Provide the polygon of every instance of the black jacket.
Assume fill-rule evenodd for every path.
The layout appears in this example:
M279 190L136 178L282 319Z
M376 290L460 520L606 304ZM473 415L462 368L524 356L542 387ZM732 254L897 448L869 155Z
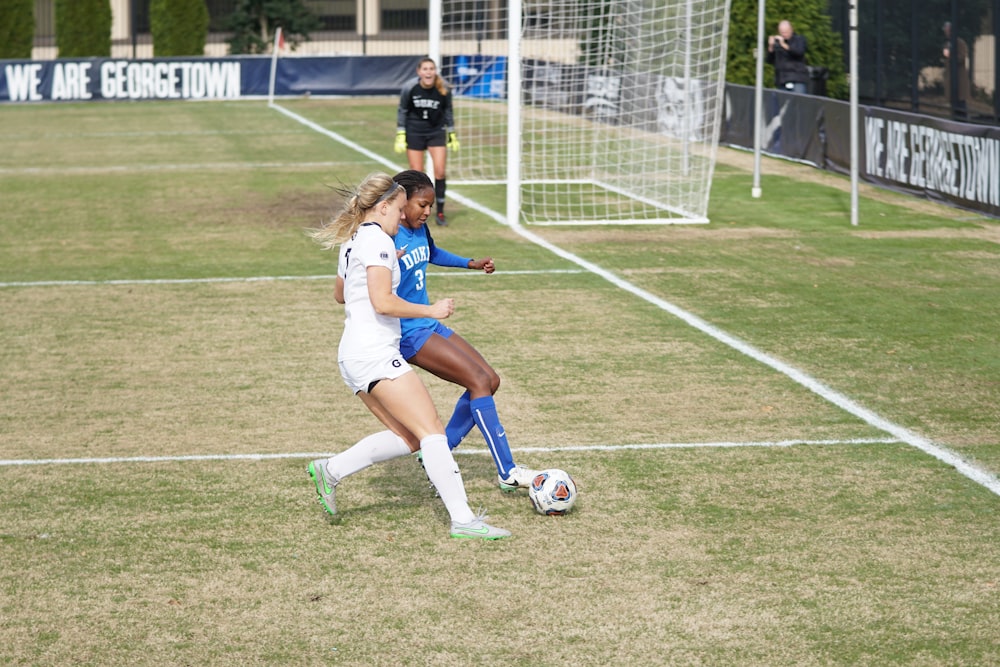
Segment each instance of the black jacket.
M794 32L792 36L787 42L789 47L787 50L776 43L772 52L767 53L766 62L775 66L775 83L777 88L785 88L784 83L809 83L809 75L805 56L807 48L806 38Z
M414 84L407 84L401 92L397 116L397 128L403 129L408 133L424 135L433 134L442 130L451 131L454 127L454 120L451 90L443 95L434 87L424 89L418 81Z

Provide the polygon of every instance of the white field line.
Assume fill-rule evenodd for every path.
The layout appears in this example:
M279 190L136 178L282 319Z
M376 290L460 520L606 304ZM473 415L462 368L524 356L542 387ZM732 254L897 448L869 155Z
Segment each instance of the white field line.
M240 283L294 281L332 280L336 278L336 274L318 274L320 275L287 276L220 277L212 278L178 279L122 279L100 280L65 280L43 281L0 282L0 288L12 288L62 286L136 285L204 284L225 283ZM492 276L513 275L560 274L579 274L585 272L581 269L551 269L549 270L522 270L496 271ZM435 271L427 273L431 276L468 278L485 275L477 272L456 272Z
M115 131L89 132L44 132L37 135L38 138L50 139L55 138L110 138L133 137L194 136L244 136L249 135L262 136L285 135L302 135L309 134L304 130L295 129L278 131L262 130L186 130L168 131L164 130L119 132ZM26 139L21 135L0 132L0 139Z
M0 175L13 176L23 175L38 176L53 176L83 174L106 174L140 172L201 171L242 171L262 169L296 169L329 168L359 163L342 161L325 162L292 162L226 163L168 164L152 164L85 166L4 168L0 168Z
M798 369L764 352L716 327L697 316L622 279L611 272L555 245L522 226L518 220L509 221L504 216L472 201L456 192L448 194L455 200L478 211L507 226L527 240L603 278L618 287L664 310L714 339L759 362L785 375L814 393L874 427L954 468L961 474L1000 496L1000 478L966 460L959 454L884 418ZM373 160L392 169L398 169L391 162L324 128L278 105L271 105L277 110L294 120L354 149Z
M865 438L842 440L798 440L742 442L628 444L616 445L592 445L549 447L529 447L511 448L514 453L548 453L566 451L605 451L716 448L765 447L790 447L799 445L814 446L830 446L888 444L900 442L890 438ZM312 459L332 456L335 452L299 452L301 453L189 455L81 458L29 459L0 459L0 467L63 464L94 464L171 462L190 461L245 460ZM489 450L481 448L459 448L452 453L459 455L487 455Z
M955 468L958 472L1000 496L1000 480L993 474L976 466L949 449L887 420L801 371L761 351L694 315L620 278L612 273L553 244L526 229L517 221L508 221L505 216L453 191L448 196L508 227L524 238L600 277L671 314L716 340L772 368L849 413L894 437L886 440L873 440L864 442L904 442ZM96 281L53 281L0 283L0 287L25 287L51 285L150 284L328 279L332 276L284 276L280 277ZM190 460L225 458L259 459L308 457L313 454L280 455L190 456L182 457L132 457L117 459L57 459L30 461L0 461L0 465L20 465L37 463ZM344 145L393 171L401 170L400 166L368 150L348 139L273 103L271 107L299 123ZM780 441L776 443L717 443L713 446L789 446L793 444L835 444L835 441ZM647 448L712 446L708 444L665 444L661 445L623 445L618 447L638 449ZM42 173L42 171L6 170L0 169L0 173ZM514 451L558 451L562 448L533 448ZM287 163L269 163L270 166L281 167ZM609 445L595 449L612 449L616 447ZM190 165L183 168L198 168L204 165ZM316 163L325 167L337 163ZM288 167L301 165L288 163Z
M399 172L409 167L396 164L348 139L337 133L327 129L299 115L276 104L270 104L269 106L283 114L318 133L326 136L361 154L367 158L384 166L393 173Z

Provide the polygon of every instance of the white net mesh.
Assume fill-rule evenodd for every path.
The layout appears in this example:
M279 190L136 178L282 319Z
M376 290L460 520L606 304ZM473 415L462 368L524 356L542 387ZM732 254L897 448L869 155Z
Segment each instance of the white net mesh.
M522 105L520 109L522 222L537 224L626 224L705 221L723 100L729 0L525 0L521 36ZM456 89L455 115L463 150L449 159L449 183L505 182L507 176L506 147L508 129L506 7L489 0L443 0L442 73Z

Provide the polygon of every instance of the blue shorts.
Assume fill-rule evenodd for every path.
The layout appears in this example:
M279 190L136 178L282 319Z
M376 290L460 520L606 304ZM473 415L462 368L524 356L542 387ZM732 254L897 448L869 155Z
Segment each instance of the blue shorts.
M408 360L415 356L431 336L436 333L445 338L449 338L453 334L453 330L438 322L432 327L424 327L413 329L403 335L400 344L400 351L404 359Z

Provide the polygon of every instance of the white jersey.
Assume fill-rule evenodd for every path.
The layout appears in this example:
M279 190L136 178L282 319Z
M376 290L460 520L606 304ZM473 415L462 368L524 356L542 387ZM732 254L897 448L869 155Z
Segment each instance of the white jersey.
M371 302L368 291L367 270L368 266L382 266L392 271L392 291L395 295L400 279L400 271L393 240L376 223L363 223L350 240L341 245L338 267L338 273L344 281L345 317L345 328L339 346L338 359L370 359L399 354L400 327L399 318L377 314Z

